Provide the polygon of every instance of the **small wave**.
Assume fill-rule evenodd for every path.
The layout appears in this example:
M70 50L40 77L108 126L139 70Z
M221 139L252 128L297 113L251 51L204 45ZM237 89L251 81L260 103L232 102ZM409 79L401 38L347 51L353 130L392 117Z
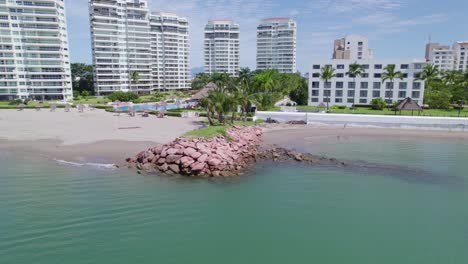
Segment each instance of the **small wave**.
M114 169L116 165L112 164L93 163L82 163L69 161L57 159L55 159L53 160L61 164L69 165L79 167L83 167L87 166L88 167L92 167L106 169Z

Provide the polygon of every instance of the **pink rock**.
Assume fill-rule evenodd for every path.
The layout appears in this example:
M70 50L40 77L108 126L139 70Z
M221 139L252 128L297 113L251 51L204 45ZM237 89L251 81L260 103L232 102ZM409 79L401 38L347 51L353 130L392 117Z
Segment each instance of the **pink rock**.
M169 168L168 164L165 163L159 167L160 170L164 172L168 170Z
M207 154L202 154L197 160L200 162L205 162L207 160L208 156Z
M167 153L165 149L164 148L160 154L160 157L165 158L167 155Z
M189 156L194 153L197 152L194 148L188 147L190 148L186 148L183 153L185 154L183 155Z
M192 159L197 159L201 156L203 155L199 152L195 152L190 155L190 157L194 158Z
M177 149L175 148L170 148L166 151L167 155L173 155L177 153Z
M180 163L183 168L189 167L189 166L195 162L195 160L189 157L185 156L180 159Z
M179 166L175 164L171 164L170 166L169 164L169 169L175 173L179 173L180 171L180 170Z
M214 158L209 160L208 159L208 164L211 166L218 166L221 162L221 160Z
M194 163L190 166L192 170L193 171L197 172L201 171L205 168L206 164L207 163L201 162L197 162L195 163Z
M168 155L166 158L166 162L169 163L175 163L183 156L179 155Z
M165 163L166 161L166 159L164 158L159 158L157 162L157 163L161 165Z

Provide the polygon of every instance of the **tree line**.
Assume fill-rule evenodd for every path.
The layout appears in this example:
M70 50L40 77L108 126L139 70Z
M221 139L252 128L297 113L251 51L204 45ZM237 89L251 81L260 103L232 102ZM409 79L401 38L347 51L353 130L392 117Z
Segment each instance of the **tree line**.
M307 80L298 74L294 73L281 73L275 69L251 71L249 68L241 68L237 76L231 76L226 73L214 73L210 75L205 73L199 73L192 82L192 88L199 91L209 83L213 83L217 86L208 92L208 95L200 101L202 107L206 108L209 122L212 126L214 123L213 118L217 118L220 123L225 124L229 122L233 123L238 118L245 120L248 112L254 104L259 110L267 110L274 106L274 104L285 96L289 96L294 101L303 105L307 104L308 96L308 89ZM237 118L237 112L239 106L240 116ZM227 117L230 112L231 116Z

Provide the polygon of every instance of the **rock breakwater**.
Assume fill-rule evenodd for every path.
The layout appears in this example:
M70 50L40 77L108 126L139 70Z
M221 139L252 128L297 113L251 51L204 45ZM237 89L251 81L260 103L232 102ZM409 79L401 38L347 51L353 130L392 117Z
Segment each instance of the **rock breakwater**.
M246 169L248 165L255 161L262 131L261 127L253 126L246 127L242 126L234 126L226 130L226 136L218 136L210 138L193 138L181 137L176 139L168 144L162 145L158 145L145 151L140 152L136 157L127 158L127 162L130 167L136 167L140 172L155 172L159 171L169 175L177 175L208 177L216 177L220 176L225 177L240 175Z

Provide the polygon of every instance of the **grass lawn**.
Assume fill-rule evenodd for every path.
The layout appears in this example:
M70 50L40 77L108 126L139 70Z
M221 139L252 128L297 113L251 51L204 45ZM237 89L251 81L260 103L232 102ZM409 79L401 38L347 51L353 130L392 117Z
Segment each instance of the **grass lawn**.
M226 130L231 126L230 124L224 125L220 124L216 124L213 126L208 126L198 129L192 130L186 133L185 132L185 136L190 137L214 137L220 135L227 137L227 135ZM261 123L265 122L262 120L257 120L256 122L250 121L237 121L236 120L235 125L244 125L248 126Z
M419 114L422 116L431 116L452 117L458 117L458 109L426 109ZM386 115L395 115L395 112L392 110L388 111L387 109L379 110L373 110L369 107L357 107L354 114L365 114ZM330 110L331 113L340 113L353 114L353 112L352 109L348 108L342 109L331 107ZM319 111L318 107L314 106L298 106L297 109L302 110L315 111ZM464 108L460 113L460 117L468 117L468 108ZM412 115L411 111L405 110L407 111L402 111L401 115L410 116ZM414 115L417 116L418 112L414 110ZM320 108L321 112L326 109ZM399 112L396 113L399 115Z

